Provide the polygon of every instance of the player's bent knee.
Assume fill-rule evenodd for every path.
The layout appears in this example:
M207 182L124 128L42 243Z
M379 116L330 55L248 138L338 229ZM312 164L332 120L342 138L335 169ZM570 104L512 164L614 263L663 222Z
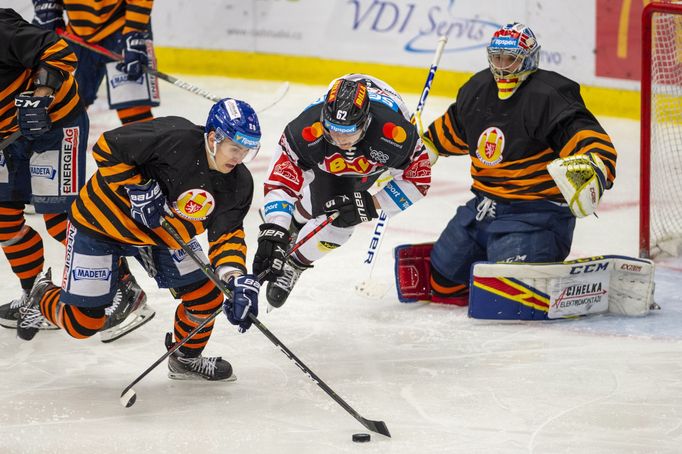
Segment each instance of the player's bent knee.
M72 337L79 339L84 339L92 336L101 330L106 323L105 306L91 307L79 307L65 304L63 308L61 324L64 330Z
M570 251L570 241L567 242L553 232L548 230L538 230L540 231L511 233L501 234L492 236L488 244L487 253L489 262L529 262L533 263L556 262L564 261Z

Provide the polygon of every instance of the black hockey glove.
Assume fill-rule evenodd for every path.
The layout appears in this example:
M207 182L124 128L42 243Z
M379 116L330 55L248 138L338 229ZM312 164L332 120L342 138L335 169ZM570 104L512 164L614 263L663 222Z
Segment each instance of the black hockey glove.
M59 2L55 0L33 0L35 13L32 23L41 27L41 28L54 31L58 29L65 29L66 27L63 18L63 5Z
M127 74L127 77L129 81L137 80L142 76L143 68L148 65L147 45L146 42L149 37L148 34L140 32L129 32L123 36L125 46L123 52L123 61L117 65L117 69Z
M131 203L130 212L132 218L137 222L151 229L157 228L161 225L161 221L164 215L170 212L166 198L160 187L159 183L154 180L148 180L146 183L138 185L130 185L124 186Z
M224 304L224 311L230 324L237 325L240 333L243 333L249 329L252 323L248 316L251 312L256 318L258 315L258 296L261 285L256 276L247 274L242 276L234 277L230 277L227 283L227 288L233 292L232 301L225 299Z
M15 105L17 108L17 119L19 127L23 136L29 139L34 139L48 132L51 128L51 120L49 116L48 109L54 98L51 96L32 96L34 92L23 92L15 98Z
M360 192L354 192L348 195L342 195L336 196L325 203L325 213L328 217L335 212L339 212L339 216L331 224L342 228L355 226L360 223L369 221L378 217L371 194L365 190Z
M290 239L289 231L276 224L270 223L265 223L260 226L260 231L258 239L258 247L253 262L252 268L255 275L259 275L263 270L268 270L267 274L264 276L264 280L269 280L273 281L283 274L283 269L286 258L286 253Z

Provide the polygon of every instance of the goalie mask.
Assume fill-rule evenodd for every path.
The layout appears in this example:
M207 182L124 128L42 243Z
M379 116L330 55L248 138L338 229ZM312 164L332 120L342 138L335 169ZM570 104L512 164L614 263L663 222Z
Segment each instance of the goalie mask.
M364 81L355 81L343 79L338 79L333 84L326 96L321 116L324 137L330 143L345 151L351 150L355 144L362 140L371 121L370 108L367 86Z
M503 100L510 98L515 92L523 81L532 73L538 69L540 47L532 30L523 24L515 22L506 25L495 32L487 49L488 60L490 69L498 86L498 97Z
M217 145L224 140L229 139L245 151L245 156L242 161L244 163L248 162L256 156L260 148L261 131L257 114L249 104L243 101L230 98L225 98L215 104L209 112L205 128L205 138L211 131L215 131L215 140L213 148L207 146L210 156L215 160Z

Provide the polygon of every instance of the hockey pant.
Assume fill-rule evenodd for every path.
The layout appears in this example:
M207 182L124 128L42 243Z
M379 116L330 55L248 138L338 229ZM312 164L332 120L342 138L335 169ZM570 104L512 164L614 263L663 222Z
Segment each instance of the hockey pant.
M528 262L535 263L563 261L569 255L575 223L575 218L566 206L547 201L513 202L509 203L495 202L485 197L478 195L459 208L434 245L431 254L431 287L434 295L445 297L464 296L468 293L471 265L478 261L505 262Z
M40 301L40 310L47 320L63 329L72 337L78 339L88 338L102 329L106 322L105 310L108 305L93 307L82 307L66 304L60 301L61 289L55 286L45 293ZM182 339L220 307L223 301L223 296L219 289L212 282L205 278L204 280L177 290L174 292L181 301L176 310L175 315L174 332L176 341ZM198 356L206 345L211 335L214 323L212 321L179 349L188 356Z
M302 225L298 234L297 238L302 238L319 225L327 218L324 212L324 203L336 196L369 189L378 177L378 175L368 178L339 177L314 168L315 177L311 184L303 188L301 198L296 204L296 208L293 214L295 224ZM355 227L343 228L330 224L315 235L312 241L308 241L301 246L294 255L299 262L305 265L310 265L330 252L344 244L350 239Z
M154 246L141 248L105 240L80 231L73 225L69 225L67 236L67 251L61 288L49 289L41 301L41 311L48 320L63 328L73 337L82 338L91 336L105 325L105 310L113 301L119 278L119 257L133 255L156 281L160 288L171 288L173 296L182 300L176 311L174 331L177 339L181 339L212 313L219 308L223 301L223 295L216 286L207 279L197 264L185 252ZM181 349L188 355L198 355L206 344L211 333L213 324L209 324ZM208 262L197 241L193 239L189 244L205 262Z
M42 213L48 233L59 242L65 243L66 213L85 181L87 140L89 125L87 114L83 112L75 118L53 128L35 140L20 138L0 153L0 244L13 272L20 280L22 289L27 290L31 288L36 277L43 270L44 258L43 241L39 234L25 223L24 209L26 203L33 203L38 213Z

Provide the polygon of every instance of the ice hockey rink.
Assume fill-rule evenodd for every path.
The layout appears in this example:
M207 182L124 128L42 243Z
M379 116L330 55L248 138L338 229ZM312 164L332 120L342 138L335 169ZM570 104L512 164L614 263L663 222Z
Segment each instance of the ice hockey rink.
M171 330L176 302L133 262L132 268L157 315L150 323L114 343L102 344L97 337L77 342L59 331L40 332L32 342L21 342L12 330L0 329L0 453L52 453L70 451L112 453L515 453L682 453L682 302L679 294L682 265L670 262L657 268L656 300L663 309L641 319L605 315L553 322L485 322L468 319L464 308L398 302L393 285L393 246L435 240L458 206L469 198L469 159L451 158L437 162L429 196L390 222L371 281L385 293L378 298L361 297L353 288L369 274L363 262L374 224L361 225L349 243L329 255L304 274L285 306L268 314L262 309L260 320L364 418L385 421L393 438L373 434L370 444L352 443L351 434L367 431L255 328L242 335L220 315L205 355L221 355L232 363L238 380L232 383L182 382L168 380L164 363L136 385L137 403L127 410L118 402L121 391L164 352L164 333ZM616 186L606 194L596 217L578 221L571 258L603 254L638 255L639 122L611 118L599 118L619 152ZM259 115L264 133L262 152L249 166L258 186L262 181L273 148L285 124L326 88L292 84L283 101ZM258 108L269 104L283 83L191 76L180 77L218 95L242 98ZM182 115L203 124L211 102L164 83L158 115ZM63 247L46 236L41 217L33 215L27 221L44 236L47 263L59 277L63 261ZM91 144L103 130L118 126L118 117L100 100L91 109ZM4 258L0 263L2 303L19 296L19 286ZM245 225L252 258L263 191L258 191ZM424 118L427 123L445 110L452 99L433 96L426 103ZM404 96L408 105L416 106L417 94Z

